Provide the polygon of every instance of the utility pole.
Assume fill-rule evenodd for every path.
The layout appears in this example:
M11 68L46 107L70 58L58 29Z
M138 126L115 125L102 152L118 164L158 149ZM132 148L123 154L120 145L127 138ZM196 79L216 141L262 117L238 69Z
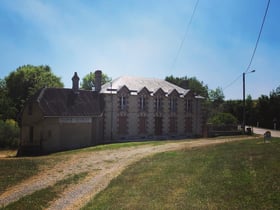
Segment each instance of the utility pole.
M252 71L245 73L247 72L243 72L243 115L242 130L243 134L245 134L245 130L246 118L245 101L245 75L249 73L253 73L257 70L252 70Z

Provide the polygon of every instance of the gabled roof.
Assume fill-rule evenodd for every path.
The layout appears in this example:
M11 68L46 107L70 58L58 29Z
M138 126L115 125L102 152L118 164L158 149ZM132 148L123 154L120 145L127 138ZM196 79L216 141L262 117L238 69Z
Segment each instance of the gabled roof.
M150 94L150 91L145 87L144 86L141 90L140 89L138 93L141 94Z
M101 96L96 92L85 90L79 90L76 94L72 89L58 88L43 88L36 94L34 96L33 100L37 101L42 111L44 116L93 116L101 114L103 106Z
M122 76L102 86L101 91L101 93L111 93L111 90L117 91L118 90L123 86L125 85L130 91L135 92L139 92L145 87L151 92L156 92L160 87L165 93L169 93L170 91L177 90L178 93L181 94L185 95L189 90L184 89L171 83L161 79L151 78L134 77L130 76Z
M168 92L168 95L173 95L178 96L179 94L179 92L175 89L171 90Z
M163 96L167 93L161 88L159 88L156 90L155 91L153 94L155 95L159 95Z

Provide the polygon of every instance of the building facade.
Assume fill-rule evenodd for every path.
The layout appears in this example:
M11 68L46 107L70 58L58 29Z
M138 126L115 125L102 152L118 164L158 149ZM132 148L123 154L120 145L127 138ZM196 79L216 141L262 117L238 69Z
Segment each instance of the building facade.
M102 86L101 85L101 71L95 71L95 90L90 91L79 89L79 78L76 72L72 78L73 84L72 89L60 88L43 88L26 103L21 115L21 133L19 154L44 153L73 149L111 142L130 141L142 139L156 139L181 138L197 136L201 136L203 131L202 104L202 98L195 96L190 90L186 90L163 80L157 79L134 77L120 77Z
M101 94L103 95L105 103L104 112L104 141L112 141L124 139L126 140L141 139L149 139L153 138L160 139L175 137L186 137L201 136L203 127L202 108L202 97L195 97L191 91L183 89L164 80L147 78L131 77L121 77L105 85L101 89Z

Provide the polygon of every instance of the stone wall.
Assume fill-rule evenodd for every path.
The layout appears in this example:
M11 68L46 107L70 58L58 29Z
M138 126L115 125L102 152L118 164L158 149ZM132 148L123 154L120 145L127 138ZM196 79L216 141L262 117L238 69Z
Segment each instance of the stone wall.
M156 107L156 96L151 94L145 95L145 110L141 110L141 95L124 91L123 93L104 94L105 105L104 114L104 141L114 141L139 139L160 138L181 137L202 136L202 125L201 100L196 98L191 95L183 97L178 95L176 98L176 111L172 112L171 109L171 95L162 95L161 102L162 107L160 112L157 112ZM156 131L156 121L161 121L161 132L159 135ZM186 119L191 119L191 125L189 130L186 129ZM123 99L119 98L123 96L126 96L124 109L120 108ZM186 103L187 99L190 103L191 111L186 111ZM140 132L143 128L143 126L146 126L146 133ZM145 118L147 122L143 122ZM122 131L126 128L126 132ZM157 116L160 120L156 119ZM120 128L122 132L120 134Z

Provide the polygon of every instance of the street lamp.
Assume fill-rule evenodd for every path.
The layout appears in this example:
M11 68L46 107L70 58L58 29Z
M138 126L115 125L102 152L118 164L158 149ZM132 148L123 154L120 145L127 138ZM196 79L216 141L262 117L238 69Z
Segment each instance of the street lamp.
M243 120L242 124L243 134L245 134L245 75L251 73L253 73L257 70L253 70L249 72L243 72Z

